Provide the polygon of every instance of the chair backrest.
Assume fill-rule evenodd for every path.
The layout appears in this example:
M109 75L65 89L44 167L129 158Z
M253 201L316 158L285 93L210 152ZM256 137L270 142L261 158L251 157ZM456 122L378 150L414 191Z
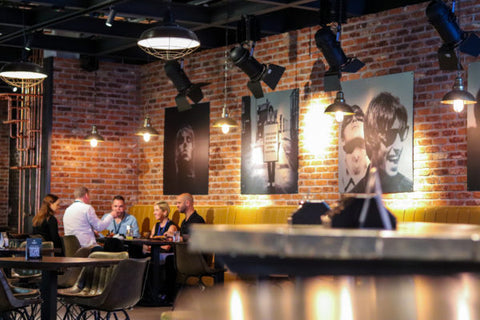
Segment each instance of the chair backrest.
M27 305L41 302L41 299L19 299L14 296L12 289L2 269L0 269L0 312L4 312L27 306Z
M189 252L187 243L175 243L175 260L176 264L177 272L182 274L186 276L198 276L208 274L212 272L212 268L209 267L203 255L199 253Z
M102 293L108 283L118 265L111 265L113 266L97 267L84 267L81 272L77 280L71 290L77 292L82 292L86 295L98 295ZM97 259L128 259L128 252L111 252L97 251L92 253L87 257Z
M77 251L81 247L80 243L78 239L75 235L66 235L62 237L61 237L64 255L67 257L73 257Z
M101 305L97 306L98 309L107 310L118 310L131 308L136 305L142 296L146 278L149 258L144 258L142 259L129 259L123 260L119 263L112 276L103 293L105 297Z

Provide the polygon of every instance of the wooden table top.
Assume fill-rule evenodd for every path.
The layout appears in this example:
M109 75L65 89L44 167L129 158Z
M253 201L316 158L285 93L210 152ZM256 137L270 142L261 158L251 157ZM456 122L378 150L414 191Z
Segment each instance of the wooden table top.
M122 259L102 259L67 257L44 256L40 259L32 259L28 260L24 257L4 257L0 258L0 267L13 268L18 268L48 270L53 270L61 268L73 267L92 266L106 266L119 263Z

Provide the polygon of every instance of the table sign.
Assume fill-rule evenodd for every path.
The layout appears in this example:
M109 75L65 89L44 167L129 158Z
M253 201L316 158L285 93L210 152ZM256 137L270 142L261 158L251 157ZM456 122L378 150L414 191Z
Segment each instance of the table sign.
M40 238L27 238L26 241L26 252L25 250L26 258L27 260L34 259L41 259L42 257L41 251L42 245L42 239Z

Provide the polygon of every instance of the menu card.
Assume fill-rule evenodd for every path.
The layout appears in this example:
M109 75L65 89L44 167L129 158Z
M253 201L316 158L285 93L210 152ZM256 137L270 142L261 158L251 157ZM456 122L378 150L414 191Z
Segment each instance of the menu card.
M27 238L26 241L26 258L27 260L32 259L41 259L42 255L41 256L42 240L41 238Z

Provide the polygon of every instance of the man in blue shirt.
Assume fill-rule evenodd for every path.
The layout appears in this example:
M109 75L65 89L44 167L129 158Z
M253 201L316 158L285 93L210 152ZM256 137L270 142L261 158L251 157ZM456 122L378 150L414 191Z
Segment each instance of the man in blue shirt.
M107 228L109 234L114 236L121 235L124 237L127 235L127 226L129 226L133 233L133 237L137 238L140 237L139 229L138 224L135 217L125 212L125 201L123 197L118 195L113 198L112 205L112 212L116 214L117 218L113 219ZM109 213L104 215L103 219L111 213Z

